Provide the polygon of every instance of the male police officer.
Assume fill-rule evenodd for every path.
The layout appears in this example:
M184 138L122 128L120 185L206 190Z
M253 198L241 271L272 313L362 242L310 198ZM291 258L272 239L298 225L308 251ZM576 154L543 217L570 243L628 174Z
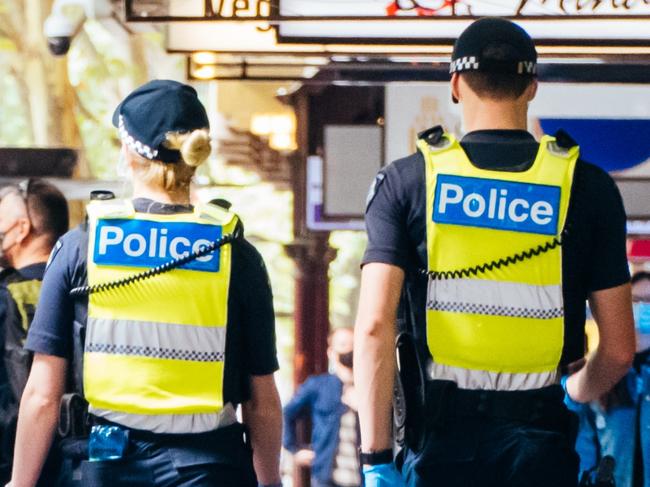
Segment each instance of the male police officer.
M10 477L13 452L13 445L19 401L27 379L31 362L31 354L22 346L35 311L48 258L58 238L68 230L69 220L67 202L61 192L51 184L39 179L28 179L18 184L5 187L0 193L0 265L4 268L1 274L0 301L0 343L2 343L3 359L0 363L0 414L2 418L0 430L0 483L6 482Z
M410 404L402 478L410 486L576 486L579 465L573 447L572 418L564 406L560 377L562 368L582 357L586 297L599 324L601 340L595 354L565 383L569 396L580 402L592 401L610 388L629 368L634 352L634 334L625 246L625 217L619 193L606 173L578 159L578 149L568 137L544 137L538 145L527 131L527 106L536 93L536 49L524 30L505 19L485 18L470 25L456 41L451 64L453 99L461 103L466 136L460 141L436 128L421 134L417 154L394 162L378 174L367 210L366 221L369 243L363 262L361 293L355 339L355 379L362 401L359 411L366 486L395 485L402 481L392 463L390 421L395 363L394 355L395 321L403 284L405 301L412 317L411 329L424 378L422 415Z

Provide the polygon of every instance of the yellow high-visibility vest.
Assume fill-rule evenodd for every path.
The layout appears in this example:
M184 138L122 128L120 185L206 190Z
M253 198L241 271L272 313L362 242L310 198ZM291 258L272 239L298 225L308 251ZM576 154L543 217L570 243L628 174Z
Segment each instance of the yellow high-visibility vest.
M182 267L126 286L90 294L83 369L84 393L92 411L101 411L103 417L130 425L146 424L139 420L158 416L170 420L176 415L218 415L223 407L223 383L231 260L231 245L225 246ZM166 215L135 212L131 201L92 201L88 207L89 226L88 283L92 285L120 280L187 254L233 231L237 222L234 214L212 205L196 207L193 213ZM193 427L166 426L164 421L155 428L162 432L191 432Z
M426 307L427 343L434 362L444 370L483 371L500 374L551 374L558 369L564 343L564 314L562 288L562 249L557 243L565 225L575 166L579 152L577 146L567 150L558 146L553 137L542 137L536 159L528 169L519 172L499 171L479 168L473 165L453 135L446 134L433 146L419 139L417 145L425 160L426 174L427 244L429 277ZM507 265L489 265L525 252L528 256ZM471 387L492 388L491 384L477 383ZM479 272L453 272L480 268ZM546 251L528 253L532 248ZM484 381L494 381L494 375ZM511 384L504 388L519 387Z

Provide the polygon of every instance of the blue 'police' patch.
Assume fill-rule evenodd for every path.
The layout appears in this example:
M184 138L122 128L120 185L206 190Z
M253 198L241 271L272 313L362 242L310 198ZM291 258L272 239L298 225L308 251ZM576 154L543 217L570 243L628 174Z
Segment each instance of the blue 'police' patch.
M438 175L434 200L434 209L432 217L435 222L465 226L481 227L547 235L555 235L557 231L561 188L556 186L514 182L499 180L456 176L452 175Z
M94 264L103 265L152 268L194 252L220 238L222 234L222 226L180 222L159 222L129 219L104 219L99 221L96 229L93 256ZM200 271L219 272L220 252L216 250L185 265L180 268Z

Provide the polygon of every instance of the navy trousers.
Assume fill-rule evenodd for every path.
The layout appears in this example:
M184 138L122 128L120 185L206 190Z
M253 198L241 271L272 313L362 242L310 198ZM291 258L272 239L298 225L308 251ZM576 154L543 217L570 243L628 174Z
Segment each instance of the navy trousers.
M168 435L157 438L154 434L144 438L130 435L128 452L123 459L91 462L87 460L87 440L74 440L65 445L66 452L62 474L57 485L68 487L250 487L256 487L257 483L252 461L252 452L244 442L242 433L236 434L225 435L229 440L225 444L223 432L180 436L176 438ZM238 431L243 432L240 425L234 425Z
M579 460L574 448L574 440L570 432L552 430L528 424L497 419L475 417L471 418L450 418L445 427L432 431L428 431L423 448L418 453L406 448L402 473L408 487L577 487Z

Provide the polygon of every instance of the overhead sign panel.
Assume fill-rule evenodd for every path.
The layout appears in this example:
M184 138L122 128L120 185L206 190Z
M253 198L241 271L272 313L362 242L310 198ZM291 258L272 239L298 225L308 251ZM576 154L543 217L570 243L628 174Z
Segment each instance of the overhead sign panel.
M244 23L224 22L175 22L169 24L167 31L167 49L172 52L214 51L224 53L279 54L333 55L338 54L358 54L377 55L389 52L399 54L435 54L448 55L451 51L450 45L442 45L438 46L426 45L415 46L411 45L394 46L387 44L360 45L351 43L332 44L316 43L279 43L276 29L270 28L268 22L248 22Z
M328 1L322 0L125 0L127 20L157 22L205 20L216 21L251 20L293 21L298 20L371 20L400 19L418 17L439 18L443 17L474 18L485 16L505 16L511 18L551 18L555 17L598 18L618 18L647 17L650 13L650 3L646 0L489 0L392 0Z
M496 16L519 17L546 17L561 16L600 17L641 16L648 15L650 6L646 0L492 0L378 0L333 1L312 0L280 0L278 4L280 16L308 18L322 16L335 17L424 17L467 17Z
M455 38L477 17L496 15L511 18L524 27L535 39L541 54L648 54L650 46L650 0L492 0L488 2L476 0L369 0L353 1L293 0L177 0L159 1L127 0L127 20L169 22L168 50L183 52L201 50L235 53L329 53L378 54L385 53L408 54L448 54Z
M477 17L490 16L504 16L515 20L533 36L539 45L567 44L572 45L601 45L614 44L645 45L650 44L650 30L647 25L650 18L650 4L644 0L633 1L545 0L493 0L489 2L474 0L403 0L399 1L383 0L370 0L350 2L324 2L320 0L281 0L279 12L281 17L310 18L329 17L329 20L316 20L309 22L283 22L278 25L279 42L364 43L452 43L467 25Z

